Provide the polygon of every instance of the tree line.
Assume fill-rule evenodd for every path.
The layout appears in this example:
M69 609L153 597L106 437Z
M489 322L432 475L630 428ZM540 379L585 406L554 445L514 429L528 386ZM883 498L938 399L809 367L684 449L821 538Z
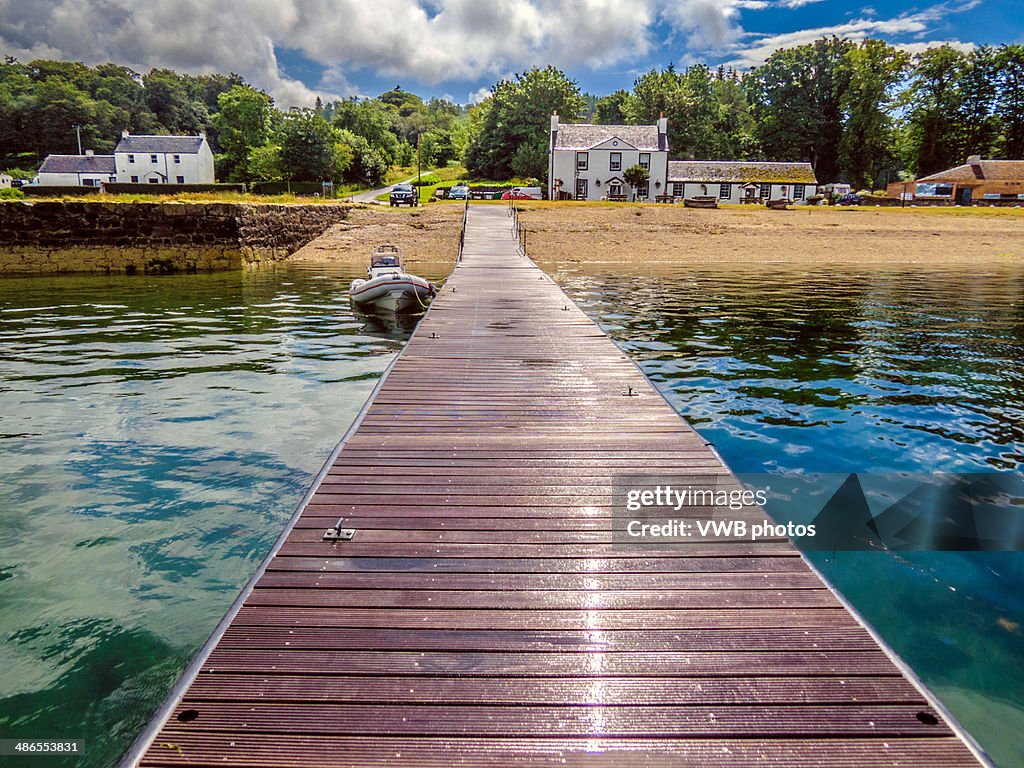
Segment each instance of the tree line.
M913 55L877 39L857 41L832 37L772 54L763 65L743 74L720 66L716 71L700 63L680 70L672 66L648 71L636 79L632 90L620 90L599 99L581 92L576 84L555 68L533 69L497 84L471 120L477 127L465 159L470 169L487 176L544 176L546 165L548 114L557 110L564 122L580 120L605 124L653 124L661 114L669 118L669 142L672 159L810 161L821 182L845 180L870 189L901 177L921 176L963 163L968 155L1024 159L1024 46L981 47L965 52L945 45Z
M976 48L966 52L944 45L912 55L875 38L858 41L832 37L773 53L762 65L746 73L701 65L652 69L638 77L632 86L601 97L583 93L576 83L555 67L533 68L496 83L484 101L467 108L442 99L425 100L399 86L374 98L321 103L305 109L277 110L272 99L236 74L194 76L157 68L143 75L111 63L92 68L80 63L41 60L23 63L8 57L0 69L0 167L34 169L47 154L77 152L76 125L85 148L111 153L124 127L134 133L207 133L217 158L218 178L227 181L333 181L374 185L382 181L390 167L411 165L418 155L426 168L461 161L479 178L545 177L550 114L557 111L564 122L651 124L663 113L669 120L669 142L673 159L811 161L821 182L842 180L873 189L890 180L925 175L963 162L968 155L1024 159L1024 45Z
M8 56L0 68L0 168L19 169L28 177L48 154L77 154L79 135L82 147L100 154L112 153L124 128L135 134L206 134L215 153L218 179L232 182L329 180L370 185L381 183L390 167L412 165L419 151L424 165L443 165L462 156L469 142L464 108L442 99L425 100L397 86L376 98L317 103L313 108L278 110L270 96L251 86L238 74L194 76L156 68L143 75L113 63L90 67L80 63L43 60L22 63Z

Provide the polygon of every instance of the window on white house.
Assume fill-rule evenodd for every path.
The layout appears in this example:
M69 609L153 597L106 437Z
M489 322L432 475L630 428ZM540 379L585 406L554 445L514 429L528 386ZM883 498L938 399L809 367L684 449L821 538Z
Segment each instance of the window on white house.
M607 191L609 196L622 196L622 185L618 182L610 182L608 186Z
M650 153L640 153L639 158L639 164L644 170L649 170L650 166Z
M181 163L181 159L180 155L175 154L177 155L174 155L173 160L174 164L179 164Z
M183 176L178 176L177 175L176 180L178 184L184 184L185 182L185 177Z
M729 199L731 196L731 184L726 183L724 184L720 184L719 197L721 199Z
M793 200L799 200L804 199L805 187L804 185L794 185L793 190Z
M128 162L132 164L136 163L135 162L135 155L133 154L129 154L128 157Z
M156 164L158 161L158 155L154 154L150 154L150 160L151 164Z
M154 184L159 184L160 180L157 178L150 178L147 183Z
M622 156L620 152L610 152L609 167L609 171L620 171L621 169Z
M649 196L649 187L647 186L637 187L637 199L647 199Z
M130 177L131 179L131 183L138 183L140 178L136 175L134 175Z
M678 197L682 197L684 194L684 183L674 182L672 186L672 192L673 196Z
M576 193L577 199L586 199L588 192L588 179L576 179Z
M82 185L88 187L92 187L96 186L96 180L87 178L82 180Z
M770 199L770 193L771 185L762 183L760 187L760 197L763 199Z
M588 160L589 160L587 152L577 152L576 154L577 170L584 171L588 170Z

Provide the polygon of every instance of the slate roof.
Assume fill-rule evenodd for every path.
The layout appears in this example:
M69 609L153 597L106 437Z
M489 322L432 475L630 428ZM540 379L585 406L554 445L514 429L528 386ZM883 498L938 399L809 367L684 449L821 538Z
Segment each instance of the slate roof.
M81 173L104 174L113 175L116 171L114 155L56 155L52 154L47 156L39 169L38 173Z
M115 153L156 154L197 154L204 140L201 136L130 135L122 138L115 149Z
M669 161L668 166L668 182L752 183L775 183L816 184L817 180L810 162L724 161Z
M974 182L987 180L1000 181L1024 181L1024 160L980 160L980 176L976 173L974 167L970 164L965 164L918 179L917 182Z
M668 151L667 137L659 135L657 125L603 125L581 124L560 124L556 135L555 149L576 150L586 150L613 138L618 138L643 151Z

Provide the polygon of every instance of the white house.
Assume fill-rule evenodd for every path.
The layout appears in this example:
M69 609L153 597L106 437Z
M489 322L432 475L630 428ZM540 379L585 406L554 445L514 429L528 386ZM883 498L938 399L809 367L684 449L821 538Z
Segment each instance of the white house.
M13 179L9 174L0 173L0 189L11 188Z
M551 199L599 200L603 198L623 196L629 199L648 200L664 194L668 161L667 118L661 118L655 126L625 125L560 124L558 114L551 116L549 152L549 189ZM648 186L633 190L623 180L623 171L637 164L649 171Z
M808 162L714 161L669 161L667 174L669 194L676 198L713 197L722 203L759 203L769 200L783 200L802 201L816 192L817 182L813 168Z
M97 155L88 149L84 155L48 155L38 170L35 180L41 186L98 186L115 180L115 163L113 155Z
M124 183L163 184L205 184L214 183L214 157L205 133L194 136L133 135L125 130L114 152L117 182Z

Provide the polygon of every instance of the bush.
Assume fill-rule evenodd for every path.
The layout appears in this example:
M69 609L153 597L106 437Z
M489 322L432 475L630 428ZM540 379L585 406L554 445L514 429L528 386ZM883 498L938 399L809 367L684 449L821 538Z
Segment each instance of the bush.
M26 198L24 192L18 188L5 188L0 190L0 200L18 200Z
M298 196L311 196L323 193L323 185L319 182L290 182L290 186L288 182L262 182L250 185L250 190L253 194L273 196L291 193Z
M442 180L431 174L422 176L420 180L414 180L410 182L412 186L430 186L439 184Z
M20 190L29 196L38 197L73 197L94 195L100 192L100 187L75 186L29 185L24 187Z

